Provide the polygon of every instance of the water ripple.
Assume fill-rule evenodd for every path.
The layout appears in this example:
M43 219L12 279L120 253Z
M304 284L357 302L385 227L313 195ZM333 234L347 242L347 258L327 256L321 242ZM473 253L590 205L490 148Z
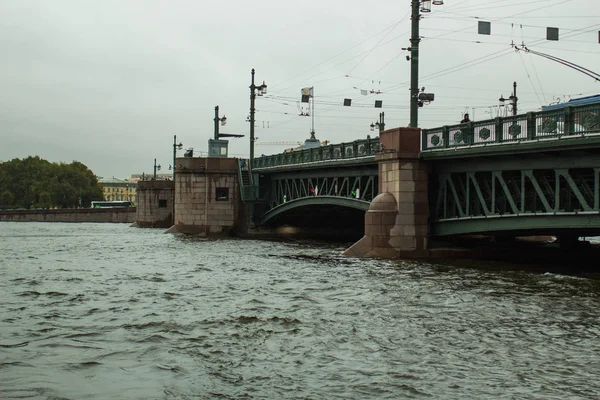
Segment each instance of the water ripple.
M2 398L89 399L192 399L360 399L491 398L596 399L600 390L597 375L600 370L600 308L600 281L584 277L532 272L492 265L361 260L340 256L345 246L311 242L269 242L246 240L208 240L163 234L161 230L131 228L120 224L74 224L2 223L0 254L9 255L0 264L0 385Z

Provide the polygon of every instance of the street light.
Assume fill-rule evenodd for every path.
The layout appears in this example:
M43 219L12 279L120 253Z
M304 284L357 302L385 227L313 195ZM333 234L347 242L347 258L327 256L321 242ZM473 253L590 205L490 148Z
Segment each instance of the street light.
M516 91L517 83L513 81L513 94L509 96L508 101L509 99L512 103L512 115L515 116L517 115L517 103L518 99L516 95ZM508 99L505 99L502 94L500 98L499 97L500 106L504 106L504 102Z
M219 134L219 121L221 125L221 126L225 126L227 118L224 116L221 118L219 118L219 106L215 106L214 128L214 140L218 140L220 135Z
M156 180L157 174L157 170L160 171L161 167L161 166L156 164L156 159L154 159L154 170L153 179Z
M430 12L432 1L430 0L412 0L411 23L411 47L407 49L411 52L411 75L410 98L410 127L414 128L418 127L419 90L418 81L419 41L420 43L419 28L419 21L421 17L419 11L426 13ZM434 0L433 5L443 5L443 0Z
M174 135L173 150L173 158L172 171L172 175L173 181L175 180L176 152L177 150L181 150L183 146L184 145L180 142L181 143L177 144L176 135ZM171 168L172 167L168 168L171 169Z
M252 167L252 161L254 157L254 143L255 139L254 134L254 125L255 121L254 117L255 111L255 97L265 95L267 92L267 86L263 80L263 85L255 86L254 79L255 71L253 68L251 71L250 100L250 156L248 168L251 173Z
M380 133L385 129L384 115L384 111L379 114L379 121L370 125L370 130L373 131L374 131L375 127L377 127Z

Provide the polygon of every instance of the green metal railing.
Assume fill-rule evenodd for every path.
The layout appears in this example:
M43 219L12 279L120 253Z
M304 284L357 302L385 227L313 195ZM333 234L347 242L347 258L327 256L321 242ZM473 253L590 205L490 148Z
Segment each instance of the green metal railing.
M421 151L443 149L499 143L508 143L534 141L575 135L583 136L600 132L600 102L578 106L565 107L560 109L529 113L515 116L498 118L422 130L422 140Z
M247 160L243 159L238 160L238 161L240 190L241 199L243 202L247 202L256 201L258 198L258 185L254 184L252 175L248 169Z
M278 154L254 158L252 166L253 170L258 169L312 163L341 160L355 159L365 157L373 156L381 151L378 137L375 137L346 143L342 143L323 146L317 148L293 150Z

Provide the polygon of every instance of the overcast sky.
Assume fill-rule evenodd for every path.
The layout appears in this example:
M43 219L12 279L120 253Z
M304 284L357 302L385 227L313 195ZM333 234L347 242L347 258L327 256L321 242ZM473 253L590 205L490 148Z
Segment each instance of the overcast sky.
M384 111L386 127L408 126L410 63L406 59L410 33L410 0L253 0L45 0L0 0L0 161L36 155L53 162L82 161L98 176L124 178L136 173L151 173L155 157L166 173L172 161L173 135L197 155L207 152L208 140L213 134L214 108L217 104L229 123L220 132L246 134L245 138L230 140L230 156L248 157L250 70L256 68L256 84L266 81L269 95L256 98L256 155L277 153L292 145L271 145L280 141L302 141L310 136L312 118L299 115L306 104L300 103L300 88L314 86L316 138L333 142L352 141L370 135L369 126ZM539 56L511 50L511 41L600 72L600 0L446 0L421 19L420 86L435 94L435 101L419 110L419 126L429 128L459 122L465 111L476 121L496 116L499 96L509 97L514 80L518 83L519 112L533 111L553 101L600 93L600 83L578 72ZM491 21L491 36L477 34L477 20ZM546 41L546 27L559 27L560 41ZM343 98L352 98L352 107L343 107ZM374 100L383 100L383 109L373 108ZM382 92L362 96L361 90Z

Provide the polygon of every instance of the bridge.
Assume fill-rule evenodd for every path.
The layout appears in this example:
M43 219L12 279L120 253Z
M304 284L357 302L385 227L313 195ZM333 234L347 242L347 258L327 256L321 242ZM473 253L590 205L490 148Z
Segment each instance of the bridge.
M422 130L401 128L384 131L377 137L254 158L251 172L240 170L241 199L252 205L254 224L271 226L288 223L303 223L316 227L328 224L354 224L362 222L370 247L379 247L379 253L401 248L414 252L427 249L429 238L468 234L482 234L520 236L543 234L575 238L582 236L600 235L600 103L560 107L537 112Z

